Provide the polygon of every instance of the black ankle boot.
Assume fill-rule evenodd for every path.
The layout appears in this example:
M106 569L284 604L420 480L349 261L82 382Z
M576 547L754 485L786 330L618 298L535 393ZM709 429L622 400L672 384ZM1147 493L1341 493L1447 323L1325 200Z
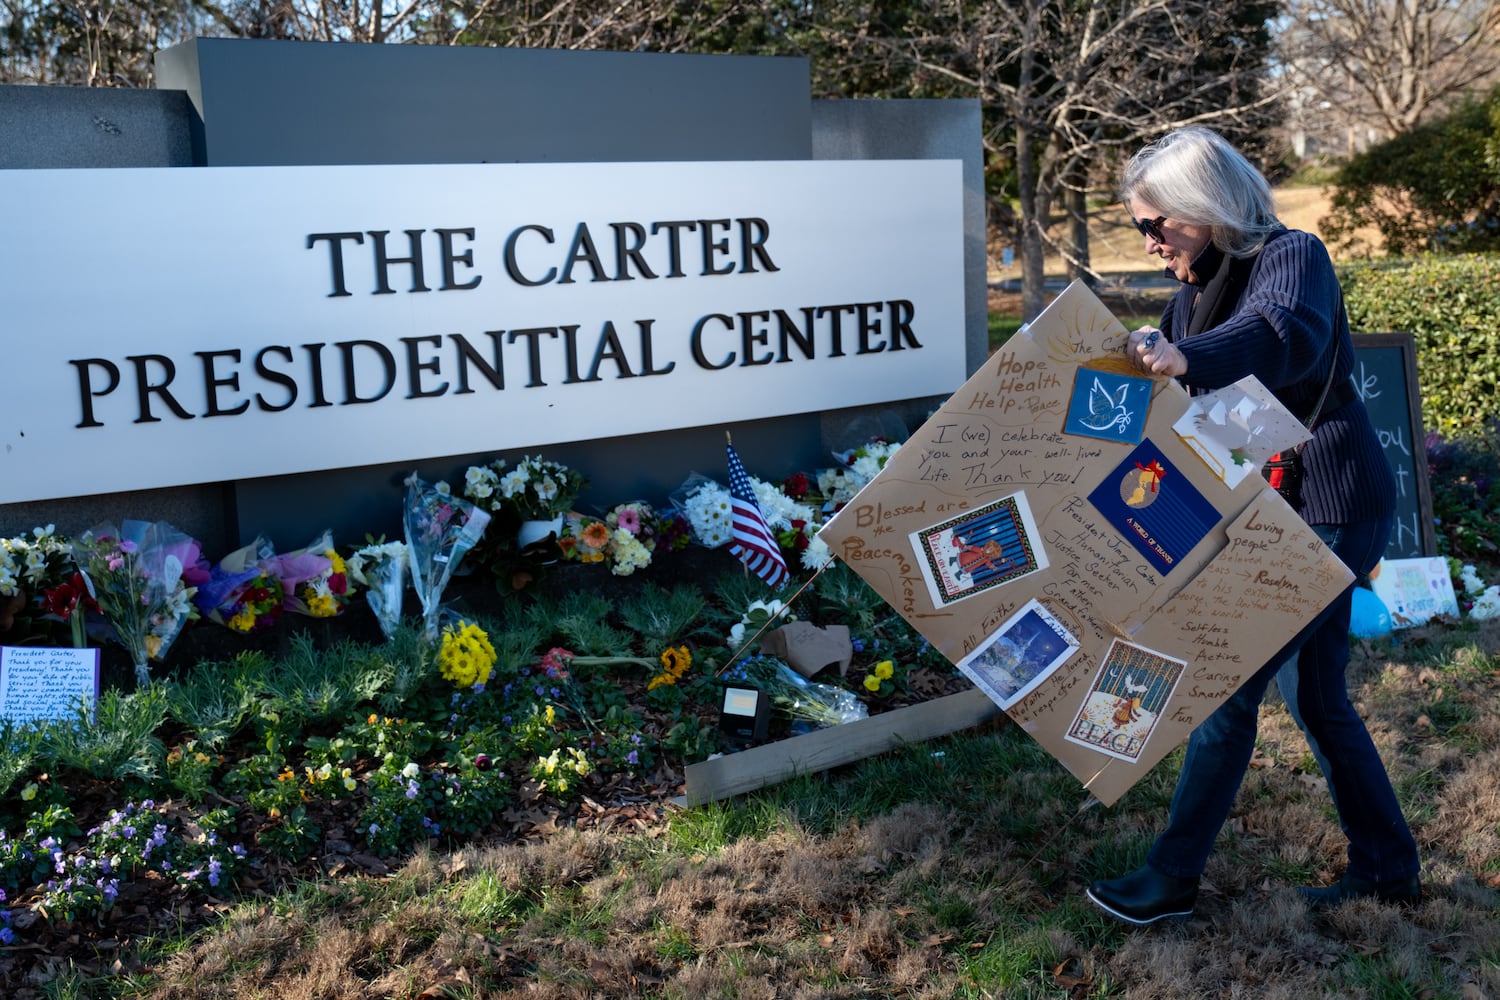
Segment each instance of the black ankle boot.
M1297 890L1313 910L1328 910L1351 900L1366 898L1374 898L1385 903L1408 904L1419 903L1421 896L1420 882L1417 876L1385 883L1379 883L1346 874L1337 884L1325 887L1301 887Z
M1112 917L1135 925L1147 925L1162 919L1187 917L1194 911L1200 879L1171 876L1146 865L1134 872L1116 879L1095 881L1087 891L1088 898Z

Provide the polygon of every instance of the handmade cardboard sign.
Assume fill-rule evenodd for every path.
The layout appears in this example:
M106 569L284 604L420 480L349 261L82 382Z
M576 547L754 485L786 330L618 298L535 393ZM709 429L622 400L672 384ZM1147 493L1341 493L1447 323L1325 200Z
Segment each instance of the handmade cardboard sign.
M1438 557L1384 559L1371 574L1371 588L1390 612L1392 629L1408 628L1424 624L1437 615L1446 615L1457 618L1460 612L1446 558Z
M1106 804L1112 804L1354 580L1349 571L1256 471L1269 455L1306 437L1301 425L1253 379L1195 398L1173 379L1144 377L1123 357L1128 334L1086 286L1075 283L993 356L889 460L879 475L822 529L819 536L913 626Z

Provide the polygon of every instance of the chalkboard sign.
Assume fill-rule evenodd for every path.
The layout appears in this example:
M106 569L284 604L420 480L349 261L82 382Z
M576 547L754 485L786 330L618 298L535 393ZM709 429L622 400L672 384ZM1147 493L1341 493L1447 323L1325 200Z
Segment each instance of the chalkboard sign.
M1437 555L1418 383L1414 339L1411 333L1355 334L1354 380L1379 435L1386 456L1396 477L1397 505L1393 533L1385 554L1388 559L1424 557Z

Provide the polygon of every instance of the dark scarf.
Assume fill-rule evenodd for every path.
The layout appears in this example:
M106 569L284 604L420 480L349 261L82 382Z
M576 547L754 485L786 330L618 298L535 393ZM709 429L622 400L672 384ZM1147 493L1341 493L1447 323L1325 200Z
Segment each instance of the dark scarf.
M1186 335L1190 337L1224 322L1231 316L1245 289L1256 258L1252 256L1243 258L1229 257L1211 243L1194 261L1192 269L1195 276L1204 283L1198 295L1187 324Z

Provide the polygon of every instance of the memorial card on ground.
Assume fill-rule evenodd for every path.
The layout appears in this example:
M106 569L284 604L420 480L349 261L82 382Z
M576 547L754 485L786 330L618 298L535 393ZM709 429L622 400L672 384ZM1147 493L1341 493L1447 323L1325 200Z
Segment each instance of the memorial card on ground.
M74 718L81 705L90 709L97 703L100 679L100 650L95 648L50 647L0 647L0 719L19 725L36 721Z
M1106 804L1111 804L1353 581L1347 569L1257 473L1257 457L1297 444L1306 431L1252 378L1198 403L1175 379L1143 377L1123 356L1128 334L1086 287L1075 282L1023 331L1006 343L889 459L880 474L820 531L820 537L912 625Z

